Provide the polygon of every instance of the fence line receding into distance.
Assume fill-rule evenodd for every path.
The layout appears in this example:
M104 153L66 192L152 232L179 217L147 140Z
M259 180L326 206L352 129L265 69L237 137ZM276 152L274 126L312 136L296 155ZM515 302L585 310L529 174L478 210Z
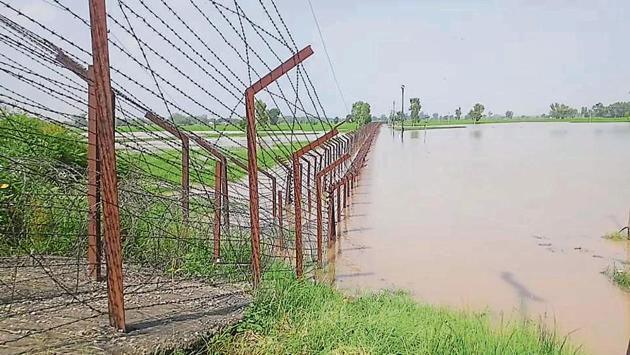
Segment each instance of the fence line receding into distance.
M322 265L326 245L335 241L337 227L380 126L375 123L360 125L328 119L306 64L313 52L309 45L300 50L273 0L246 3L191 0L178 2L133 0L116 0L106 9L105 0L76 2L53 0L42 3L48 16L40 18L12 2L0 0L0 177L0 325L10 324L16 331L0 336L0 346L13 346L31 335L70 325L53 323L26 331L27 324L15 320L27 315L43 317L73 307L83 310L81 322L107 313L111 327L125 332L142 326L149 316L136 310L163 304L145 295L157 290L168 294L174 303L192 300L190 282L238 291L257 286L266 273L293 272L299 277ZM266 105L279 109L279 115L271 114Z

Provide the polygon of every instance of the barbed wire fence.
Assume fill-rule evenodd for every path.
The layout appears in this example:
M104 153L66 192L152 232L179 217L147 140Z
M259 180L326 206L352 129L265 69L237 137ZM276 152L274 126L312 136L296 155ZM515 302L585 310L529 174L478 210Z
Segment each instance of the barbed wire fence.
M299 48L274 0L253 2L198 0L177 1L115 0L106 10L104 0L77 2L54 0L43 2L55 20L37 18L10 1L0 1L0 290L1 346L23 346L24 339L56 329L88 326L104 314L113 328L124 331L139 329L151 322L172 319L162 313L183 313L207 304L231 303L228 298L259 286L263 277L290 272L302 277L324 264L326 251L336 238L336 223L340 221L379 126L371 123L350 132L339 132L345 123L328 119L304 60L313 54L310 47ZM272 123L263 102L268 102L281 112ZM51 315L70 309L77 315L52 320ZM69 341L64 337L56 344L63 350Z

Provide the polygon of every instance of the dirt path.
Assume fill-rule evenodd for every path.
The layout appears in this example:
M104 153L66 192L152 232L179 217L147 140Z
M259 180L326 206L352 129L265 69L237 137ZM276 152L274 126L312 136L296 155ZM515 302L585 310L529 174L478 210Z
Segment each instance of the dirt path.
M85 277L85 265L77 265L76 260L64 258L45 258L45 266L28 259L0 259L0 354L64 353L114 353L118 354L151 353L157 350L185 349L195 345L221 328L239 321L250 299L245 286L224 285L214 286L198 280L188 280L171 278L153 271L125 266L125 302L128 333L117 333L108 325L106 282L94 282Z

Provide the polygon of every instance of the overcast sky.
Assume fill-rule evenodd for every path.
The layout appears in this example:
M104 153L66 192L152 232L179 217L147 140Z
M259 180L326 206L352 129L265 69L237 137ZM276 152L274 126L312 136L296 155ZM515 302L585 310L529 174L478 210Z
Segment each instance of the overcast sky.
M425 113L452 114L459 105L466 113L475 102L483 103L488 111L502 114L509 109L517 115L547 113L550 103L557 101L578 107L599 102L608 103L630 99L630 44L630 1L626 0L387 0L312 0L343 93L349 107L354 101L363 100L371 103L373 114L389 113L393 101L400 107L400 84L406 85L406 108L410 97L420 97ZM346 111L334 83L307 0L275 0L298 46L312 44L315 54L306 64L328 116L344 116ZM84 32L80 23L60 19L50 9L49 0L12 0L11 3L44 22L71 35ZM183 16L201 32L209 29L200 16L188 16ZM67 0L63 2L85 12L85 0ZM125 38L119 33L120 40L139 56L131 37ZM246 10L259 4L257 0L239 0ZM264 19L259 9L248 14L253 18ZM89 37L83 36L76 40L89 48ZM108 6L114 10L114 1L110 0ZM159 0L145 0L150 4ZM264 27L273 29L268 22Z
M599 101L606 103L621 100L630 100L630 44L630 0L452 0L445 1L413 0L312 0L343 91L348 101L367 100L377 113L389 112L393 100L400 104L400 84L406 84L406 95L420 97L425 112L453 113L457 106L463 106L465 113L476 102L481 102L492 112L503 113L510 108L518 115L548 112L550 102L559 101L575 106L591 105ZM307 14L306 0L282 1L287 13L300 13L304 16L286 16L305 41L313 43L319 55L324 56L313 22ZM338 112L343 109L334 94L332 81L323 86L329 89L325 101Z

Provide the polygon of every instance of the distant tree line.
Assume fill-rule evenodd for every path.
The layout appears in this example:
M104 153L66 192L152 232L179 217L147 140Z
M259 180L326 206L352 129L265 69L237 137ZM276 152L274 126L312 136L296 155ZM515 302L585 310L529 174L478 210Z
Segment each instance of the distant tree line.
M555 118L560 119L580 117L592 117L613 118L630 117L630 102L617 102L609 105L605 105L600 102L592 106L591 108L584 106L579 110L571 107L565 104L556 103L550 104L550 109L549 116Z
M550 105L550 110L549 114L552 118L563 119L576 117L578 113L578 110L567 105L558 103L554 103Z
M615 118L630 117L630 102L617 102L607 105L597 103L591 107L583 106L579 110L563 103L554 102L550 106L549 114L543 114L542 117L551 117L557 119L567 119L579 117L586 118L590 117ZM392 112L389 116L381 115L378 119L382 121L398 121L410 119L414 124L422 120L437 119L448 120L462 120L462 107L457 107L454 114L440 115L436 113L429 115L422 111L422 105L419 97L409 98L409 116L400 111ZM312 120L307 117L293 117L283 116L278 108L273 107L269 109L264 101L257 99L255 103L256 118L259 125L263 126L276 125L282 120L289 122L308 122ZM227 119L221 118L210 118L206 115L192 116L176 112L171 115L171 121L178 126L197 124L216 125L217 123L228 122L239 125L244 128L246 123L244 118ZM378 118L372 116L370 103L362 101L353 102L351 113L346 116L346 122L365 124ZM502 116L500 115L495 116L492 112L485 113L484 104L476 103L463 118L477 122L486 117L490 118ZM78 127L87 127L87 119L84 115L73 117L73 124ZM136 119L126 120L116 117L116 126L133 124ZM507 119L514 119L514 111L508 110L503 117ZM339 117L330 119L336 124L340 121Z

